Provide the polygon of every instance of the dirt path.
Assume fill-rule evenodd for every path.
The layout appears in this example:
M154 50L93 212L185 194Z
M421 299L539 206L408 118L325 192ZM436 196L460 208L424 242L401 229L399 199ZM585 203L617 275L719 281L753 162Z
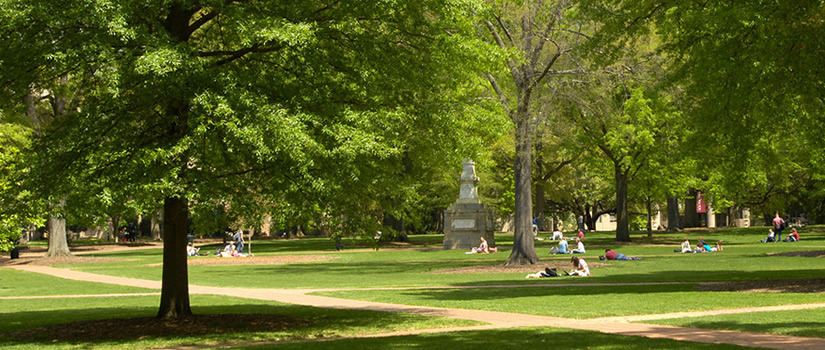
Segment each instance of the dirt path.
M684 341L733 344L742 346L779 349L825 349L825 339L788 336L760 333L688 328L660 325L629 323L636 321L683 317L693 317L726 313L736 313L825 307L825 304L797 305L792 306L744 308L698 312L676 313L587 319L583 320L493 311L413 306L343 299L307 294L323 290L317 289L291 290L281 289L256 289L215 287L190 285L190 293L220 295L278 302L325 308L369 310L391 312L403 312L421 315L473 320L488 323L488 325L445 329L432 329L374 335L381 336L406 335L428 333L436 333L465 330L530 327L553 327L589 330L618 335L640 336L652 338L664 338ZM160 289L160 281L153 281L95 274L45 266L27 265L17 265L6 267L26 271L40 273L68 279L121 285L154 289ZM501 287L523 287L510 285ZM588 284L574 284L582 287Z

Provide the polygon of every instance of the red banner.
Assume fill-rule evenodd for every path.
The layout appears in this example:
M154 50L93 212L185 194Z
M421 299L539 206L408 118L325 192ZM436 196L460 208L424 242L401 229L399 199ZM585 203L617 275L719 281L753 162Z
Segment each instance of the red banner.
M703 197L703 193L701 192L697 192L696 199L696 212L699 213L706 213L707 211L707 206L705 201Z

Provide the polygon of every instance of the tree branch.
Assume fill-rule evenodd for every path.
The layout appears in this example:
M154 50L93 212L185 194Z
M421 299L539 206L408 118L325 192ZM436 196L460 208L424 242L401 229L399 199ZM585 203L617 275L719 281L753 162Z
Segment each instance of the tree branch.
M508 39L511 43L511 45L515 46L515 44L508 30L502 21L500 16L495 16L496 19L500 27L501 27Z
M550 59L542 73L540 74L538 78L533 81L527 89L531 90L547 75L550 70L550 69L556 61L561 55L561 51L557 51L555 55Z
M238 59L250 53L266 53L278 51L283 48L282 46L266 47L259 43L255 43L250 47L232 51L217 51L199 52L200 57L229 56L218 61L215 65L222 65Z
M491 85L494 90L498 96L500 101L508 111L510 109L509 102L498 84L495 78L489 73L487 73L486 76L490 82Z

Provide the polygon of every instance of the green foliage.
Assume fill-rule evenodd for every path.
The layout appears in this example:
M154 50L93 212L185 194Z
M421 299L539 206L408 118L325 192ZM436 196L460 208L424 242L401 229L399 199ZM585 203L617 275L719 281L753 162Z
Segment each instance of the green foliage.
M37 216L37 204L31 197L29 191L18 191L17 185L21 179L27 175L24 162L22 162L23 150L27 148L30 141L31 129L17 123L6 123L5 114L0 113L0 251L7 251L13 248L22 231L26 226L42 222Z
M240 222L257 224L266 213L277 223L296 227L320 217L348 218L352 227L376 225L383 211L420 222L430 194L447 203L440 191L430 187L445 170L445 164L457 164L465 157L480 155L476 149L500 132L502 123L492 102L475 103L480 91L477 72L499 61L500 52L474 37L476 13L483 11L479 1L396 1L357 3L283 2L92 2L7 1L4 7L16 9L0 14L0 28L19 35L2 39L4 94L19 98L35 88L57 88L56 80L66 78L78 99L69 114L46 126L31 151L32 181L26 185L44 198L67 192L67 206L87 217L109 213L154 211L165 197L188 198L195 212L210 212L220 202Z
M820 62L825 49L820 39L825 32L820 23L824 4L818 1L785 2L757 1L730 3L684 3L653 1L630 1L615 3L587 1L586 7L605 23L593 41L614 55L639 38L655 34L661 45L661 53L670 59L666 80L682 92L682 107L685 120L695 130L687 140L687 147L696 151L691 156L697 160L703 188L708 189L719 206L746 205L760 212L784 211L793 197L806 197L804 207L816 207L823 197L819 195L810 197L803 180L822 173L822 166L807 155L819 153L823 146L820 136L825 129L821 116L825 107L821 95L821 78L825 73Z

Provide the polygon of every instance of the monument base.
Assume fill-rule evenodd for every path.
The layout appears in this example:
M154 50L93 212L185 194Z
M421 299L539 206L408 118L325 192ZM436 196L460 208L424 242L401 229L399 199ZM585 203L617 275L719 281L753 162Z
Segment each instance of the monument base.
M471 248L479 246L481 237L486 239L490 247L495 247L495 242L492 217L489 209L484 204L478 203L463 203L459 202L451 205L449 209L444 212L445 227L444 228L444 249L457 249L470 250Z

